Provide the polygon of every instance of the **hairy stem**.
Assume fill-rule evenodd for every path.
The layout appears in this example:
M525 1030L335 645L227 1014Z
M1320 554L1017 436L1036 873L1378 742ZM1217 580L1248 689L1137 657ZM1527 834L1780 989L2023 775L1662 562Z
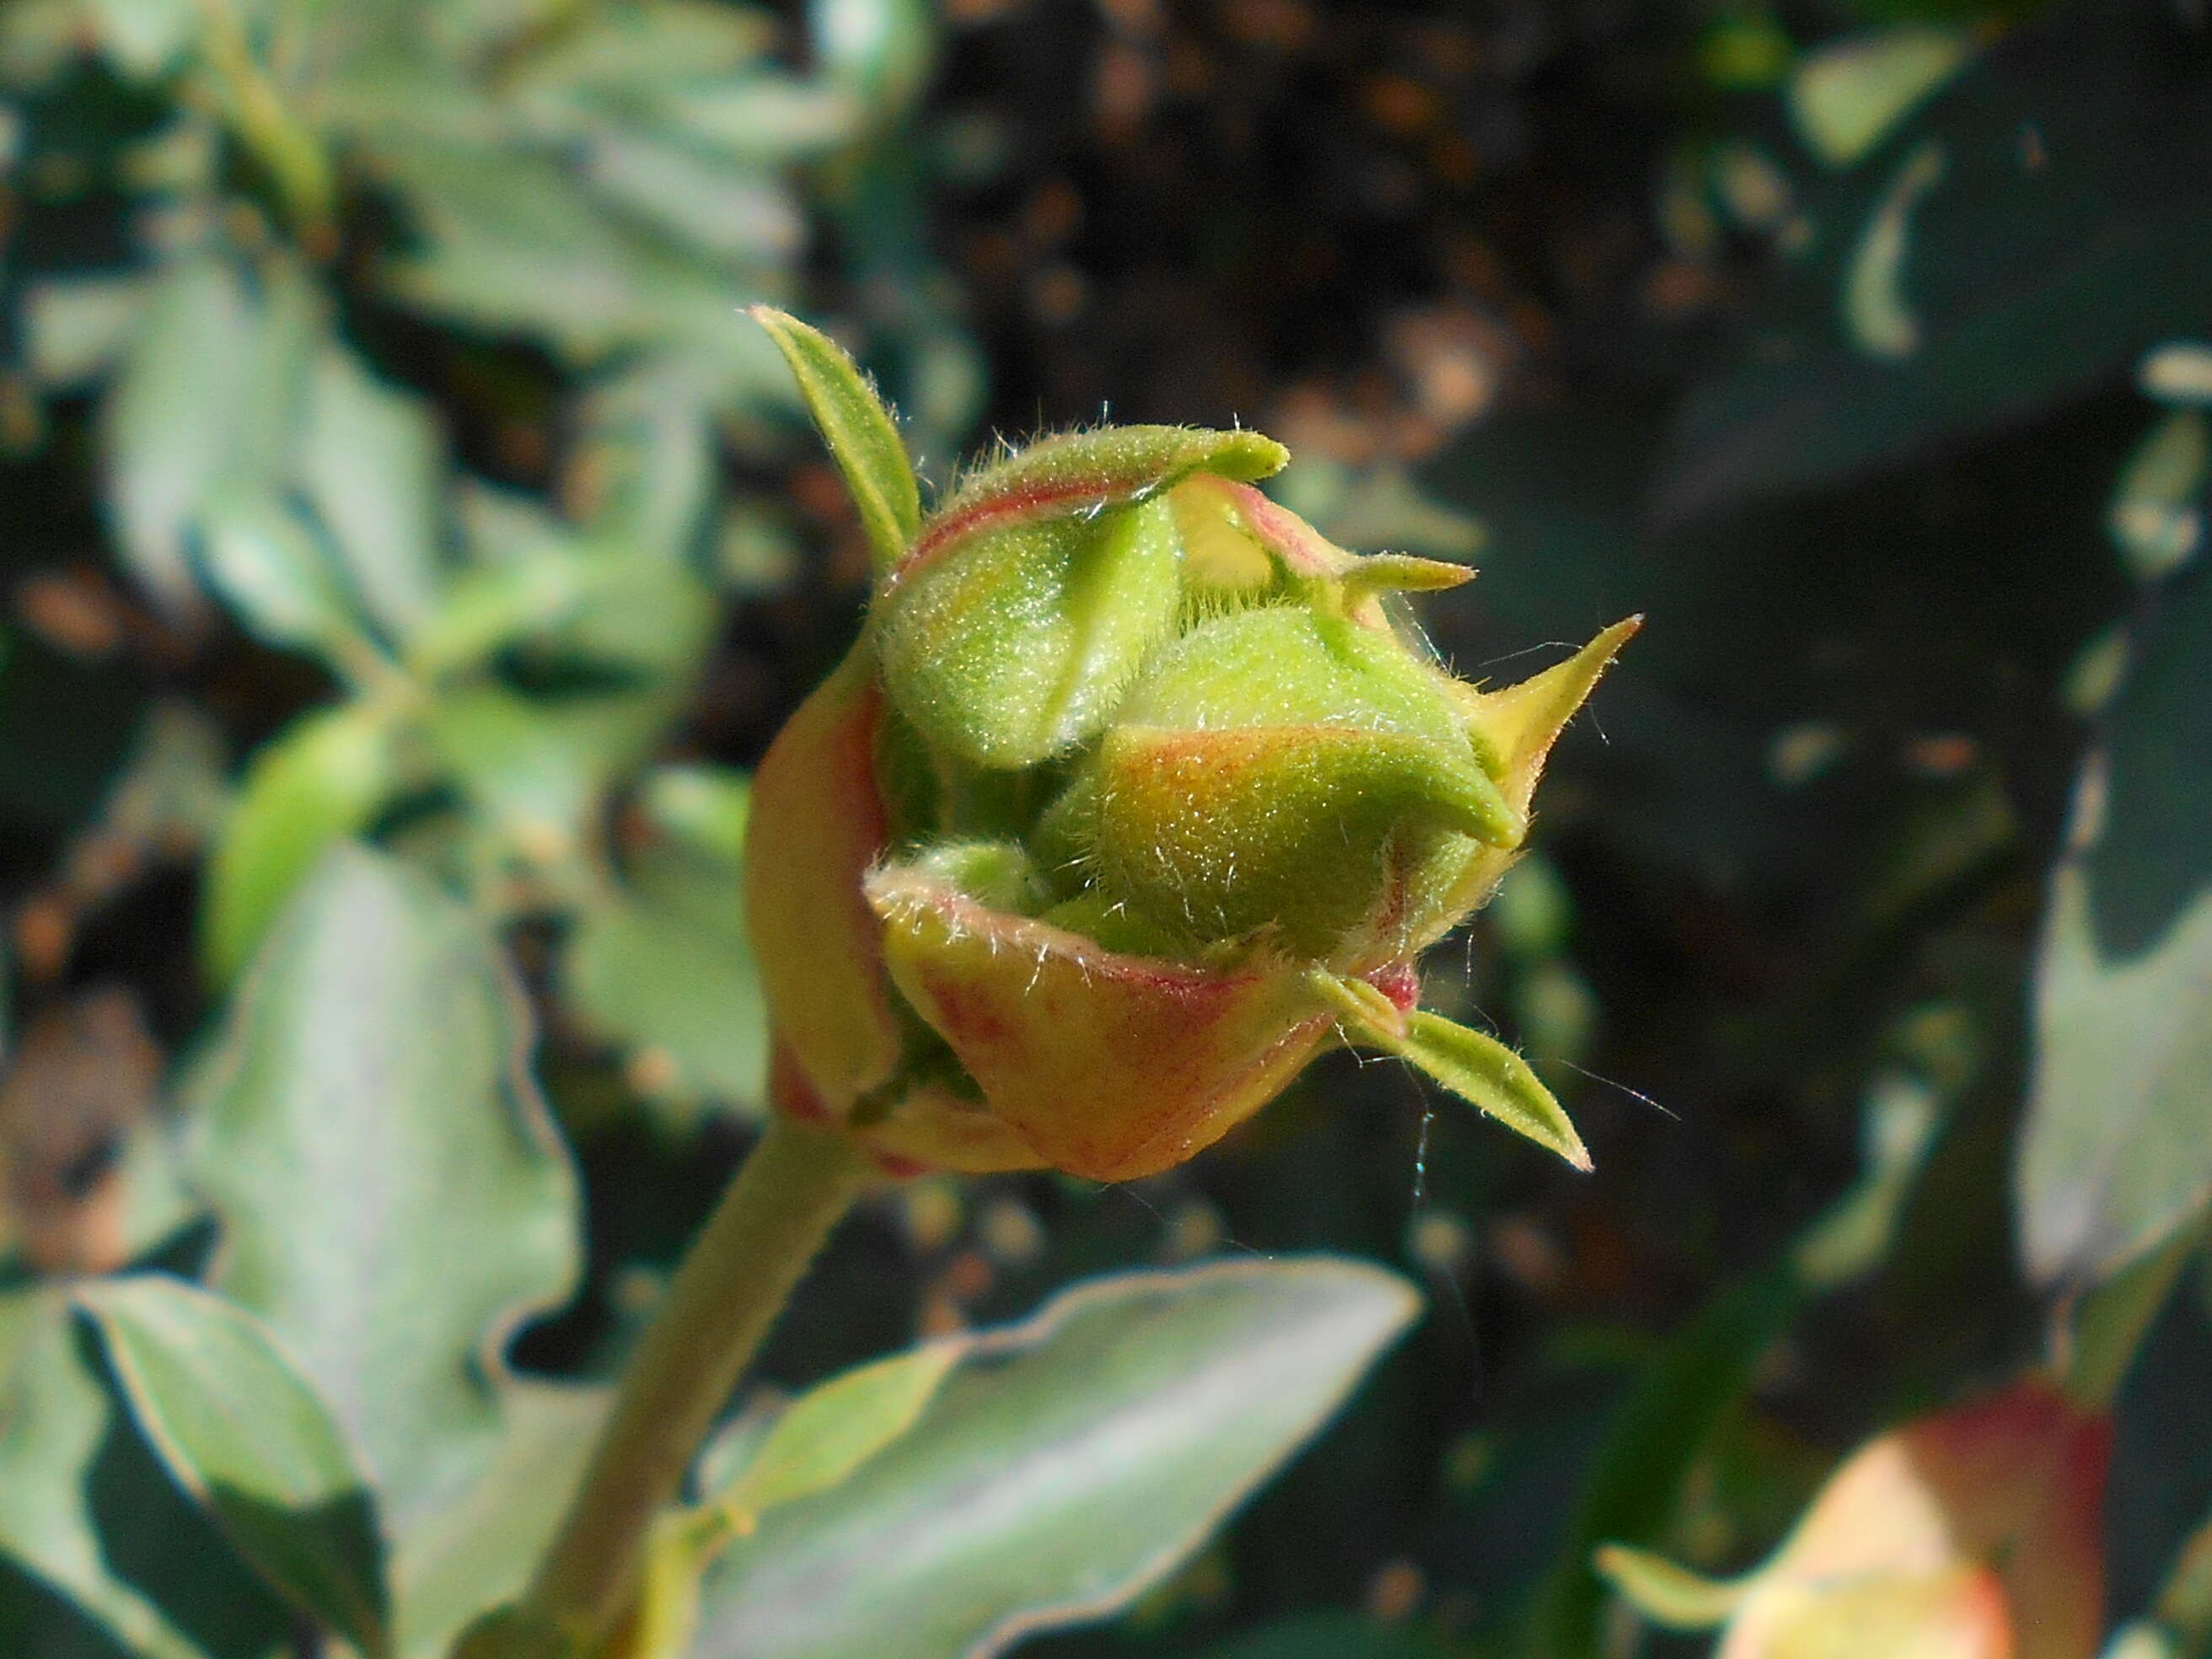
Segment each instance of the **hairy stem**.
M613 1408L573 1503L525 1598L524 1607L587 1652L624 1612L637 1584L641 1546L654 1516L678 1496L682 1479L716 1415L816 1254L868 1181L867 1162L845 1135L776 1115L682 1262L663 1304L624 1370Z

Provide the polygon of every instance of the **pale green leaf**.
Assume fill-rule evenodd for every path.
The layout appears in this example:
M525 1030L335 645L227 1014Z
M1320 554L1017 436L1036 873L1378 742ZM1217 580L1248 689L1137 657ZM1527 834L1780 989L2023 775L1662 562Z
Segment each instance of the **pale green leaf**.
M1920 348L1923 333L1907 289L1906 279L1912 245L1913 215L1925 197L1941 183L1947 166L1942 146L1931 143L1917 148L1901 166L1863 232L1845 276L1842 301L1846 331L1859 350L1876 360L1893 361L1909 357Z
M307 1613L350 1641L367 1659L390 1654L389 1608L374 1502L365 1474L313 1389L254 1320L234 1306L173 1277L149 1274L94 1281L78 1287L75 1299L90 1315L140 1429L176 1483L210 1511L240 1553Z
M63 1290L32 1291L6 1392L0 1399L0 1633L10 1654L87 1656L88 1659L222 1659L274 1651L295 1616L234 1553L212 1519L173 1483L94 1368Z
M146 306L148 296L144 278L136 276L100 275L34 280L24 285L21 316L27 365L33 378L48 389L67 389L99 377L125 348Z
M1406 1327L1419 1304L1404 1282L1370 1266L1318 1257L1229 1263L1093 1282L1061 1295L1030 1323L975 1338L915 1425L836 1486L769 1513L756 1536L734 1544L708 1587L694 1659L983 1659L1034 1631L1109 1616L1168 1573L1333 1413L1379 1352Z
M763 994L744 932L738 866L665 852L641 860L629 885L580 914L566 942L561 969L565 999L592 1030L633 1051L675 1062L670 1092L675 1104L696 1095L756 1111L765 1100L769 1023Z
M216 1287L264 1319L317 1386L372 1469L392 1536L404 1553L416 1528L477 1481L499 1448L501 1352L518 1322L568 1296L580 1266L576 1178L524 1064L531 1036L525 1006L500 951L478 919L421 875L388 856L348 844L326 856L265 939L193 1092L186 1145L187 1173L222 1222Z
M440 587L439 497L443 471L441 446L432 416L419 399L377 381L350 351L332 342L317 354L312 368L297 468L308 500L331 534L355 588L378 623L394 638L406 636L430 612Z
M270 644L337 654L360 634L352 604L317 538L290 508L270 495L222 495L202 508L202 557L213 588L249 629Z
M2212 789L2212 583L2186 581L2139 640L2136 659L2106 717L2107 745L2086 763L2076 795L2072 849L2054 874L2035 981L2033 1071L2015 1178L2023 1255L2035 1277L2103 1278L2172 1235L2212 1200L2212 844L2203 834L2208 787Z
M388 797L394 781L392 732L386 710L358 702L306 714L255 755L213 852L202 902L201 957L213 981L225 985L242 969L269 923L299 882L331 843L362 830Z
M88 0L86 7L97 45L116 69L132 79L150 79L170 69L198 34L204 15L194 0Z
M826 1490L848 1478L862 1465L912 1428L963 1352L960 1343L939 1342L856 1368L806 1392L777 1419L742 1472L726 1491L710 1496L709 1504L747 1523L771 1510Z
M1713 1581L1655 1553L1620 1544L1607 1544L1595 1552L1593 1565L1596 1572L1645 1618L1670 1629L1704 1630L1724 1622L1741 1603L1751 1587L1746 1582Z
M578 1483L611 1399L608 1389L514 1378L501 1388L501 1437L474 1480L458 1497L427 1513L400 1540L392 1568L400 1659L442 1659L456 1632L488 1608L520 1594Z
M847 483L879 569L890 569L917 533L921 521L919 489L912 465L890 412L851 357L824 334L785 313L755 306L750 314L766 330L789 366L811 415Z
M1808 147L1825 165L1846 167L1872 151L1918 105L1942 86L1972 57L1973 44L1966 30L1921 25L1832 42L1808 52L1799 60L1788 89L1790 112Z

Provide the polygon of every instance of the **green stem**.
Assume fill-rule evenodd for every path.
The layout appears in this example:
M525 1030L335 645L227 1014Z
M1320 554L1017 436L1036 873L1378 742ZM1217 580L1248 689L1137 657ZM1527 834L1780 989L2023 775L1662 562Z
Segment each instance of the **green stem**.
M662 1305L624 1370L613 1408L573 1503L524 1600L525 1611L562 1632L579 1651L588 1652L625 1611L637 1585L641 1547L653 1518L672 1501L711 1425L814 1256L866 1183L871 1170L864 1157L844 1134L776 1115L692 1246Z

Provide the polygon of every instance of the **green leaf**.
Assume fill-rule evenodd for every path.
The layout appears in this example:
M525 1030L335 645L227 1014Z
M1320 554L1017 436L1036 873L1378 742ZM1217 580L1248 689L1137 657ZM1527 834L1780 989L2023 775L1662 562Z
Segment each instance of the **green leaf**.
M229 262L214 254L181 258L157 280L104 410L110 506L124 553L137 579L172 608L188 608L195 592L185 549L205 507L219 493L249 494L271 488L279 480L296 437L307 359L319 304L304 276L289 262L272 261L264 270L257 295Z
M2212 797L2212 581L2202 572L2183 579L2135 654L2135 665L2109 711L2106 748L2087 761L2077 789L2072 850L2054 873L2036 981L2034 1067L2016 1175L2023 1256L2035 1277L2105 1277L2170 1235L2212 1200L2212 1093L2203 1084L2212 1063L2212 842L2204 835L2204 802Z
M1742 1581L1716 1581L1690 1571L1658 1554L1619 1544L1609 1544L1597 1550L1594 1562L1596 1571L1644 1617L1673 1630L1707 1629L1726 1621L1749 1591L1750 1586Z
M1971 58L1974 44L1965 30L1928 26L1908 26L1828 44L1805 54L1796 67L1789 88L1790 111L1807 145L1821 161L1832 167L1847 167L1863 157Z
M1725 1415L1748 1390L1757 1362L1802 1304L1802 1286L1786 1264L1723 1288L1642 1367L1595 1452L1574 1515L1534 1596L1517 1652L1533 1659L1595 1659L1608 1647L1604 1637L1606 1596L1591 1565L1595 1550L1607 1542L1652 1546L1676 1510L1684 1481Z
M234 1553L207 1511L179 1491L149 1448L88 1353L87 1335L71 1316L64 1291L38 1291L0 1412L0 1634L9 1654L88 1659L255 1659L276 1650L296 1617Z
M403 1554L415 1529L479 1479L499 1449L501 1351L520 1320L567 1297L579 1266L576 1178L524 1065L530 1035L523 1003L498 949L469 910L402 863L358 846L339 846L325 859L264 941L194 1090L185 1150L187 1172L222 1224L216 1287L264 1320L318 1387L373 1472L389 1528Z
M1402 1280L1361 1263L1318 1257L1230 1264L1097 1281L1061 1295L1027 1324L975 1338L915 1425L836 1486L771 1512L709 1582L696 1659L984 1658L1036 1630L1109 1616L1166 1574L1335 1409L1376 1353L1407 1325L1418 1304Z
M921 524L919 487L891 414L851 357L826 335L784 313L760 305L749 313L767 331L790 368L811 415L846 480L879 571L894 566L917 533Z
M441 695L426 711L426 726L437 753L469 794L520 846L539 860L571 854L579 845L586 821L610 783L648 754L676 708L673 695L647 692L536 700L489 683L456 689Z
M174 1480L211 1513L238 1549L283 1592L371 1659L391 1653L382 1543L368 1480L319 1399L256 1321L229 1304L166 1275L140 1275L79 1286L74 1299L91 1316L139 1427Z
M424 1514L399 1540L392 1565L393 1592L398 1611L398 1650L403 1659L442 1659L457 1632L485 1610L520 1594L574 1491L611 1397L608 1389L510 1377L500 1389L501 1437L465 1491Z
M334 539L353 585L374 619L392 637L405 637L430 613L441 586L438 517L444 463L440 440L431 416L421 400L381 384L346 348L330 343L314 358L308 381L307 415L298 460L299 475L309 501Z
M214 588L250 630L271 645L338 654L361 635L350 601L317 540L293 510L270 495L255 494L222 498L204 507L201 519L203 559Z
M744 926L741 872L736 864L665 851L640 860L629 886L582 911L566 940L561 969L563 994L592 1029L637 1053L656 1053L677 1063L670 1094L678 1099L696 1094L752 1110L765 1101L769 1044L766 1003Z
M1775 262L1735 347L1681 407L1657 491L1660 518L1679 523L1759 496L1824 487L2022 417L2130 370L2149 347L2212 331L2212 302L2194 274L2212 261L2212 79L2183 69L2202 55L2187 22L2162 0L2112 0L2106 4L2057 8L2002 39L1954 75L1860 166L1803 182L1800 252ZM1908 348L1869 355L1860 347L1868 299L1902 295L1911 335L1875 333ZM1905 147L1941 155L1940 184L1921 166L1908 219L1891 192ZM1844 303L1853 280L1863 285L1855 305Z
M255 755L212 855L201 918L203 961L216 984L226 985L241 970L269 924L298 884L329 846L365 827L392 791L393 760L388 713L378 706L357 702L306 714Z
M708 1500L716 1509L745 1519L741 1530L766 1511L833 1487L912 1428L963 1352L962 1344L939 1342L856 1368L808 1391L778 1418L751 1458L729 1486Z

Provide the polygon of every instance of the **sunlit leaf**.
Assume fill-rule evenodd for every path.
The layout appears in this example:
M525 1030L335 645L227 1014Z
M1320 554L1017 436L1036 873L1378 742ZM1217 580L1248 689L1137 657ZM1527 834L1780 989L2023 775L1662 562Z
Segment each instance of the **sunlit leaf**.
M1355 1262L1314 1257L1237 1263L1096 1282L1065 1294L1028 1324L980 1338L911 1429L831 1489L769 1513L757 1535L733 1546L708 1592L697 1659L858 1659L896 1652L904 1659L983 1659L1031 1632L1108 1615L1170 1570L1336 1408L1374 1357L1410 1320L1417 1304L1401 1280Z
M1971 56L1973 43L1965 31L1927 26L1910 26L1830 43L1805 54L1794 70L1788 90L1791 112L1807 144L1821 161L1832 167L1848 167L1872 150L1919 104L1951 76Z
M236 1547L275 1586L371 1659L390 1653L382 1542L367 1477L310 1385L252 1318L231 1304L167 1275L139 1275L87 1284L75 1298L90 1314L140 1428L176 1483L209 1510Z
M2204 803L2212 787L2212 584L2199 579L2184 586L2152 632L2110 711L2106 750L2089 761L2076 795L2075 850L2055 872L2036 981L2034 1074L2017 1174L2023 1253L2037 1276L2102 1276L2169 1234L2212 1200L2212 847L2203 834Z
M843 474L879 569L894 565L916 535L921 520L918 487L911 464L890 412L849 356L826 335L789 315L762 306L750 313L769 335L788 364L821 435Z
M203 901L201 941L203 960L216 982L226 983L240 970L278 909L329 845L365 827L394 786L394 760L388 712L371 704L357 702L308 714L255 754L214 850Z
M380 627L397 638L410 633L430 611L441 584L437 516L443 460L433 418L418 400L377 381L349 350L330 343L315 358L308 380L307 416L298 465L308 498L330 533L356 589Z
M576 1180L525 1068L528 1022L506 966L477 918L420 875L382 854L345 845L325 857L263 944L215 1051L197 1076L187 1140L188 1172L222 1223L217 1286L266 1322L320 1391L373 1471L390 1528L403 1553L416 1528L477 1480L500 1444L500 1351L519 1320L567 1295L579 1267Z

